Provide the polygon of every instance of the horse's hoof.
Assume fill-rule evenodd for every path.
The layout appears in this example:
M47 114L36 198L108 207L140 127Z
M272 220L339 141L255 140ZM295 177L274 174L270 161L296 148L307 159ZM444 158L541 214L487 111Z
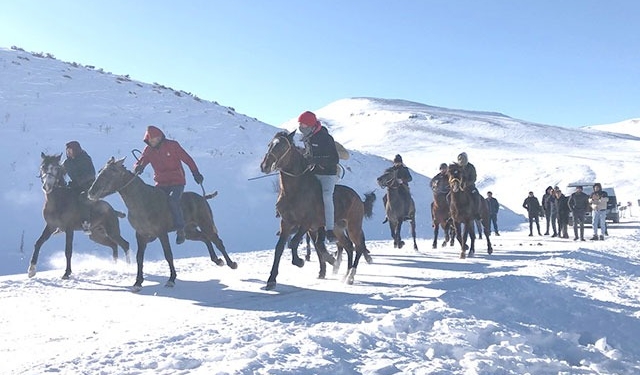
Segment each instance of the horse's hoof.
M398 243L398 248L400 249L404 246L405 242L404 241L400 241L399 245Z
M307 262L310 261L311 258L310 255L306 255L305 258L305 259Z
M276 286L276 282L269 282L271 281L267 282L266 287L265 285L265 290L275 290Z
M333 266L334 265L336 261L334 257L330 254L327 252L323 254L323 257L325 261L326 262Z
M292 259L292 264L300 268L302 268L304 265L304 260L300 258L296 258Z
M165 287L174 287L175 285L175 281L171 280L169 280L165 283Z
M236 269L238 268L238 264L235 262L232 262L228 263L228 266L232 269Z
M346 284L351 285L355 284L354 283L354 278L350 276L350 277L347 278L346 283Z
M368 264L372 264L373 262L372 258L369 254L365 254L364 256L365 260L367 263Z
M224 261L222 259L218 258L219 259L214 260L214 263L218 266L224 266Z
M36 274L36 265L33 264L29 266L28 271L28 277L31 278L35 276Z
M465 259L466 258L466 254L465 253L461 253L460 255L460 259Z
M142 286L140 285L135 285L131 287L131 291L134 293L137 293L141 291L142 290Z
M62 277L63 280L68 280L70 278L70 274L69 273L65 273Z
M326 275L321 273L318 275L318 279L326 279Z

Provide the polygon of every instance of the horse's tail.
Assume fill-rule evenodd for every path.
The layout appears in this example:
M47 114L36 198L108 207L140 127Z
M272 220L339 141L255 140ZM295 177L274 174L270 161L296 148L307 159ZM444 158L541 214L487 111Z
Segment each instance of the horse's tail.
M121 218L125 218L126 216L126 214L117 210L114 210L115 213L117 217Z
M373 214L373 205L376 199L375 193L373 191L366 193L365 194L365 200L363 201L364 207L364 214L366 218L371 218Z

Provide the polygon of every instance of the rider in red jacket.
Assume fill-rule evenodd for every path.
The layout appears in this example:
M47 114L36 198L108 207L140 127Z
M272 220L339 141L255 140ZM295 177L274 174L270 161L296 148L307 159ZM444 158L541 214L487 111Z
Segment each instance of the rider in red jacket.
M203 179L194 161L180 145L177 141L168 139L160 129L154 126L148 126L144 137L144 141L147 145L143 151L141 156L134 166L134 170L136 174L141 174L148 163L152 165L154 172L154 179L156 186L166 192L169 197L169 203L174 223L174 228L177 234L176 241L177 245L183 243L185 239L184 228L185 223L180 205L180 199L186 183L185 172L182 166L183 161L188 166L193 176L196 183L201 184Z

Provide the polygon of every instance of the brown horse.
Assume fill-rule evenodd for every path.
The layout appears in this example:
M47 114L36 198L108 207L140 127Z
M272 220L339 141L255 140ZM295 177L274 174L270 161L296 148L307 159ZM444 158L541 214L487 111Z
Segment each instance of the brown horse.
M471 192L466 190L460 165L454 163L449 165L447 173L450 187L450 210L456 233L456 237L461 246L461 251L460 258L465 258L467 247L469 250L469 257L475 253L475 220L479 217L482 223L487 244L487 251L489 255L493 252L490 237L488 205L484 199L480 199L480 203L476 203ZM466 245L467 238L470 238L470 247ZM464 232L460 231L462 226L464 226Z
M402 248L406 242L401 240L401 228L404 221L409 220L411 227L411 233L413 238L414 250L418 251L416 240L415 219L415 203L409 191L408 187L399 183L396 175L398 171L392 168L388 168L377 180L380 187L387 189L387 194L383 199L383 203L385 207L386 219L389 223L391 235L394 241L394 248Z
M440 227L443 230L445 237L442 247L446 247L449 242L450 247L454 245L455 237L455 233L452 219L451 218L449 203L446 194L439 194L434 191L431 205L432 225L434 229L434 237L432 245L433 250L437 248L438 237Z
M304 265L304 260L298 256L297 248L304 233L309 232L320 261L319 279L326 276L326 262L334 264L336 259L328 252L324 243L325 236L324 227L324 206L322 201L321 186L301 152L294 144L295 131L290 133L283 131L277 133L270 142L268 149L261 163L261 171L266 174L279 170L280 193L275 207L280 217L279 239L275 248L274 261L266 287L267 291L275 288L281 256L291 234L299 234L289 244L292 248L292 263L300 268ZM364 203L354 189L341 185L336 185L334 192L335 223L334 233L339 244L347 249L355 245L356 256L349 266L345 277L347 283L352 284L360 258L366 250L362 228L363 217L371 214L375 195L369 193Z
M80 197L76 191L67 187L64 178L64 173L60 163L61 155L46 155L41 152L40 178L42 182L42 189L45 194L45 202L43 210L43 214L46 224L42 233L36 242L28 271L29 278L35 276L37 262L41 246L48 240L55 231L65 232L65 247L66 269L62 279L68 279L71 273L71 261L74 231L82 230L82 204L90 204L90 213L91 233L89 238L95 242L111 248L114 261L118 260L118 245L123 249L128 263L130 262L129 251L129 243L120 236L119 218L124 218L125 214L114 210L110 204L104 201L99 201L91 203Z
M138 290L142 287L144 254L147 244L159 238L163 249L164 255L170 269L170 277L165 286L171 287L175 285L176 273L168 233L173 230L173 221L170 211L167 194L159 188L147 184L139 177L124 166L124 158L116 160L112 157L100 171L88 194L90 199L98 199L118 192L129 210L128 220L136 231L137 249L137 275L133 290ZM183 211L185 222L185 239L204 242L209 252L211 260L219 266L225 265L223 261L216 256L212 243L220 250L230 268L237 269L237 264L230 259L215 226L211 209L206 200L212 196L203 196L193 192L184 192L181 198L181 207Z

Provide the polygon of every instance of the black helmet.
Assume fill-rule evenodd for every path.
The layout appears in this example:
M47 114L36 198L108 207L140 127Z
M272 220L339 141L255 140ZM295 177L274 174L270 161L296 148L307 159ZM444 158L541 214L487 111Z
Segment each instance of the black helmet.
M441 163L439 167L440 170L446 170L448 167L447 163Z
M402 163L403 161L401 155L397 154L398 155L395 155L393 162L396 163Z

